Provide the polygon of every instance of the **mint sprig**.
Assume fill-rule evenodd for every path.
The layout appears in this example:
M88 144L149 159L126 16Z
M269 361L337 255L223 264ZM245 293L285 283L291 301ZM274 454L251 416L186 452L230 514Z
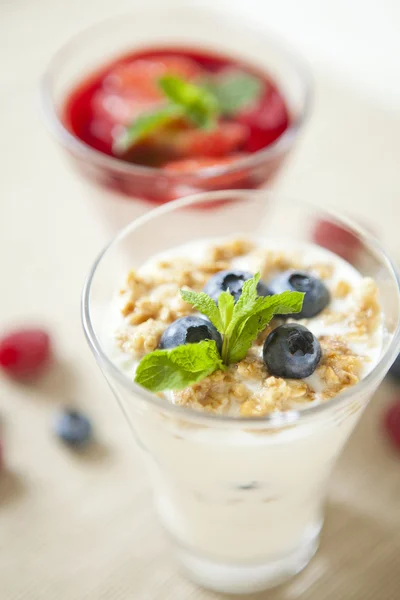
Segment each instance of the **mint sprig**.
M227 291L222 292L218 299L218 305L207 293L181 290L181 297L210 320L222 336L222 346L221 355L218 351L215 341L207 340L201 342L179 346L170 350L157 350L145 356L140 362L136 372L135 382L154 392L170 389L178 390L195 383L208 376L217 370L224 369L229 365L241 361L246 355L253 342L266 327L274 315L301 312L304 294L299 292L286 292L265 297L257 295L257 287L260 277L258 272L254 277L244 283L241 295L236 304L232 295Z
M253 342L266 327L274 315L301 312L304 294L299 292L286 292L264 297L257 295L257 285L261 276L257 273L254 277L245 282L238 302L234 305L234 298L227 292L222 292L219 297L217 313L209 301L211 299L204 292L198 293L181 290L181 294L184 300L190 303L211 320L223 337L223 342L221 355L223 362L227 365L238 362L244 358Z
M218 101L215 95L208 90L192 83L190 83L176 76L170 75L166 75L158 80L159 85L169 100L175 105L181 108L185 116L201 129L210 129L214 127L219 114L219 110Z
M237 69L231 69L195 83L186 81L174 75L168 74L160 78L158 83L165 96L166 104L155 109L138 116L115 140L113 147L114 154L121 155L138 142L177 120L183 118L201 129L211 129L215 127L220 116L231 116L246 106L256 102L260 98L263 88L263 82L253 75Z
M204 292L196 292L189 290L181 290L181 295L184 300L206 316L220 333L223 329L223 320L219 308L211 297Z
M156 131L169 124L178 118L184 117L184 111L177 105L170 104L153 111L146 112L136 118L134 122L130 125L118 136L113 144L113 150L115 154L123 154L130 148Z
M234 114L246 106L254 103L259 99L264 87L263 82L257 77L249 73L236 69L229 69L218 77L210 78L204 86L217 100L220 112L224 115L229 116Z
M199 381L217 370L225 368L223 364L215 342L211 340L205 340L198 343L180 346L169 350L157 350L145 356L138 365L135 377L135 382L154 392L162 391L168 389L179 390Z

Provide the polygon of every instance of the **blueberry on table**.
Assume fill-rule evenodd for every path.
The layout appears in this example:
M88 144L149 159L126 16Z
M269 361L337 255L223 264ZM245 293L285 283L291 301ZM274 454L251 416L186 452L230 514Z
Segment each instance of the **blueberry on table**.
M278 377L294 379L301 379L309 376L314 372L320 361L321 357L321 348L319 342L312 333L304 326L299 324L291 323L277 327L269 334L264 343L263 350L263 356L264 362L270 374Z
M252 482L245 483L237 486L237 489L244 491L252 490L256 489L260 487L260 484L256 481L250 481Z
M286 291L296 291L305 293L302 310L298 313L290 315L285 315L296 319L309 318L316 316L330 303L330 292L322 281L306 272L289 270L279 275L269 283L269 288L274 295Z
M204 317L192 316L187 316L178 319L171 324L164 332L161 338L159 346L160 349L171 349L182 345L200 342L204 340L214 340L219 351L221 351L222 345L222 338L218 331L210 321Z
M234 298L235 302L237 302L241 295L244 283L253 277L252 273L245 271L237 270L233 271L225 270L217 273L208 281L203 291L210 296L216 303L220 294L224 291L229 291ZM260 296L269 296L271 293L265 284L260 281L257 286L257 291Z
M395 379L400 380L400 354L399 354L392 365L389 370L389 374Z
M88 418L81 413L73 409L65 408L56 417L54 421L54 430L57 436L63 441L69 445L77 447L86 444L90 439L92 435L92 427Z

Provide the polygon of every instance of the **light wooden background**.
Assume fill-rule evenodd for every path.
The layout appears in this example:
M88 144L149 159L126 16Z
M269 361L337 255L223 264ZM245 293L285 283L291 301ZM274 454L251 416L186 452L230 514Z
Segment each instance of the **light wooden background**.
M136 0L2 0L0 7L0 130L1 134L0 217L0 327L39 322L53 332L60 364L39 387L20 387L0 378L1 434L5 442L7 470L0 474L0 600L208 600L220 598L188 584L176 571L150 505L148 484L126 425L106 387L84 341L79 318L80 290L90 263L110 234L100 208L92 203L44 129L38 108L37 81L51 53L74 32L105 15L127 11ZM400 78L400 4L386 0L319 2L315 0L291 1L222 0L218 2L285 35L310 61L317 85L313 118L276 188L283 193L346 210L372 227L399 259L400 173ZM257 598L261 600L398 600L400 596L400 456L393 453L380 433L379 419L393 391L386 383L374 399L340 461L331 485L326 528L320 553L308 570L286 588ZM75 402L93 417L99 442L85 458L78 458L59 446L49 433L53 407L67 401Z

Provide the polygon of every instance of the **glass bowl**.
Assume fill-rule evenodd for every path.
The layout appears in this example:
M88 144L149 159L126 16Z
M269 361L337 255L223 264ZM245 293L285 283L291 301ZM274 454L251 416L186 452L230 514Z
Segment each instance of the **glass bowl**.
M153 487L156 508L179 562L190 578L203 586L226 593L249 593L269 588L287 580L306 566L318 548L330 475L343 447L375 391L400 349L400 302L398 277L390 260L373 237L348 220L306 203L279 197L265 190L253 191L223 191L201 194L159 207L128 225L98 257L90 271L84 291L82 309L84 329L90 346L131 427L132 432L146 460ZM347 260L365 276L373 277L378 287L386 332L380 359L367 376L326 402L312 403L301 410L275 411L263 417L240 418L197 411L170 403L139 386L117 366L112 327L107 320L112 299L124 280L129 269L139 267L156 254L197 239L217 239L236 235L284 240L291 244L310 242L332 250L338 242L339 232L343 256L347 239ZM219 203L212 211L190 211L186 208Z
M283 45L275 41L271 35L232 16L229 12L188 6L158 6L142 6L137 11L106 20L81 32L63 46L52 59L43 77L41 88L42 105L47 123L55 138L66 152L80 174L87 180L114 194L132 199L139 198L158 203L163 203L195 192L225 189L256 189L271 181L282 165L302 128L310 108L310 84L307 72L301 61ZM210 50L251 64L265 72L275 81L287 104L290 115L290 125L276 141L267 147L226 166L205 168L183 174L167 173L162 169L135 165L101 153L83 142L70 131L63 121L63 108L69 93L83 81L108 63L129 52L158 46Z

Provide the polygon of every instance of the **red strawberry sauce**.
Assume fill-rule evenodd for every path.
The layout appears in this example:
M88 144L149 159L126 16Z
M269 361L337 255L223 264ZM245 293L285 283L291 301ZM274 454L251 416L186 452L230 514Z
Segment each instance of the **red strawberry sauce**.
M112 141L115 128L128 125L140 112L151 110L163 98L156 84L158 78L166 73L172 73L191 81L204 74L218 72L228 68L235 68L255 75L264 82L264 90L257 103L230 118L221 119L217 128L209 134L196 130L183 131L173 144L165 143L162 139L152 143L142 142L128 155L119 158L126 161L147 166L166 167L169 171L179 172L192 171L205 165L222 165L225 158L229 164L235 159L255 152L272 144L289 126L288 110L282 95L268 75L228 57L209 53L205 51L173 48L157 48L133 53L120 58L89 77L71 92L65 103L63 118L65 126L77 137L91 147L107 155L113 156Z

